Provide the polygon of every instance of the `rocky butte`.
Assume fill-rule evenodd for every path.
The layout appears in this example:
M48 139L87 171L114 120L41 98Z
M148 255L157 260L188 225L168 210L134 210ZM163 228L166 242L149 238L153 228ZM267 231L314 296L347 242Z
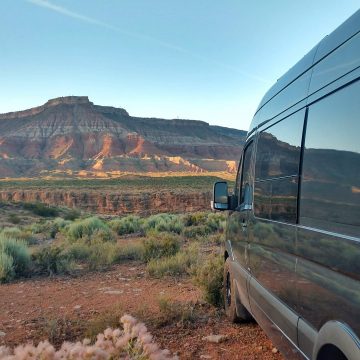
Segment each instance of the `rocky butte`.
M197 173L226 171L235 172L245 135L244 131L211 125L202 121L176 119L170 120L155 118L143 118L130 116L125 109L113 107L95 105L85 96L68 96L49 100L44 105L22 111L0 114L0 178L51 176L106 176L124 173L169 172L193 172Z

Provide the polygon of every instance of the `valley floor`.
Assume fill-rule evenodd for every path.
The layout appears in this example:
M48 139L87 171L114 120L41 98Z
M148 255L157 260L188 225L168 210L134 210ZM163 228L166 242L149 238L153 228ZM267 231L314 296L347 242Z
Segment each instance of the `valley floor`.
M104 272L90 272L77 277L59 276L48 278L36 278L0 285L1 312L0 317L0 329L5 335L0 337L0 345L12 346L31 341L36 342L48 338L58 345L65 340L73 341L96 333L106 325L114 326L122 314L128 313L145 322L155 339L164 348L168 348L182 359L283 359L276 350L261 329L255 324L232 324L227 321L222 312L203 302L200 291L187 279L177 279L166 277L159 279L149 278L144 265L138 261L114 266L111 270ZM162 297L170 303L185 304L191 312L185 320L176 318L176 308L164 313L160 310L159 302ZM202 338L212 334L223 334L226 338L222 343L210 343Z

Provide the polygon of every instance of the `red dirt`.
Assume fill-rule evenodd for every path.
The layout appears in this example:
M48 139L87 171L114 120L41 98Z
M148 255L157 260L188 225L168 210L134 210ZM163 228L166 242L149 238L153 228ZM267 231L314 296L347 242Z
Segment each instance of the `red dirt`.
M77 339L83 337L90 321L106 311L110 312L117 306L125 312L136 316L145 322L159 344L179 355L180 359L282 359L281 355L272 351L274 347L260 328L255 324L230 324L222 313L201 302L201 293L189 280L168 278L158 279L151 279L146 276L144 265L135 262L116 266L112 270L105 272L88 273L77 277L62 277L30 279L10 284L0 285L1 310L0 315L0 331L6 334L0 337L0 345L14 346L30 341L37 342L56 333L61 337L60 341ZM158 325L155 320L162 316L158 304L159 297L166 297L167 299L187 303L196 303L195 308L200 309L201 315L193 322L188 324L170 322L170 325ZM226 340L219 344L209 343L201 338L213 334L221 334L226 336ZM51 324L60 319L74 327L70 332L54 329Z

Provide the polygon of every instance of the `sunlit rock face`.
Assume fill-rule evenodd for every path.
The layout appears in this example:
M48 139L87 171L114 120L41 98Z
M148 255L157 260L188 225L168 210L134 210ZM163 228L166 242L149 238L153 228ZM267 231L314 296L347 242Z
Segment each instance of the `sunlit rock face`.
M95 105L85 96L70 96L53 99L41 106L22 111L0 114L0 178L8 177L35 176L66 173L111 172L198 172L224 171L232 173L236 171L236 167L245 137L244 131L215 126L211 126L206 122L180 119L172 120L132 117L122 108Z

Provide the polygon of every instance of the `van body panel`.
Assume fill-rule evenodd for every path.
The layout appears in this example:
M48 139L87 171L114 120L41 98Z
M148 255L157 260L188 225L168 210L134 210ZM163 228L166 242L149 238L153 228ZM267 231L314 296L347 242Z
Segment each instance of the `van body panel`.
M296 329L296 325L297 317L283 304L278 300L255 280L254 278L250 278L250 293L252 292L256 293L255 297L251 297L251 312L253 316L273 342L274 342L286 359L296 360L305 358L300 350L294 342L288 336L273 320L269 318L269 306L278 313L283 310L285 312L284 319L281 323L282 328L284 329L288 328L293 329L295 324ZM266 302L269 305L265 305Z
M252 306L254 301L282 331L287 334L293 343L297 344L297 324L298 316L289 309L295 306L297 301L296 286L296 258L295 254L296 234L296 227L264 220L254 219L252 229L249 235L250 241L250 268L252 276L254 280L250 282L250 306Z
M248 290L248 285L251 276L250 273L235 261L234 261L230 263L230 264L233 275L233 280L235 283L236 292L235 297L236 295L236 301L239 302L244 305L247 310L251 313L250 302L249 303Z
M341 45L350 38L360 31L360 10L356 12L342 24L338 27L330 34L323 39L320 43L314 61L316 63L321 60L332 51Z
M309 94L312 94L316 92L349 73L360 66L360 54L354 49L360 48L360 33L357 34L327 56L320 62L313 67L313 71L309 89Z
M251 123L243 153L246 159L246 146L253 141L251 164L247 164L246 181L242 180L242 160L240 164L235 190L239 198L239 207L229 214L226 237L233 250L233 266L239 299L288 359L317 359L318 354L328 354L329 346L337 347L349 360L359 360L360 353L360 121L360 10L325 38L291 69L265 94Z
M299 347L306 356L307 358L311 359L314 351L314 348L318 333L315 329L306 322L300 317L298 323L298 345Z
M293 82L307 71L309 70L313 63L316 52L319 44L311 50L297 63L287 72L270 88L264 96L260 103L256 112L257 112L267 103L279 93L286 87Z
M295 111L294 107L296 105L307 97L310 80L312 71L310 69L299 78L284 89L275 97L264 107L262 109L261 122L267 121L272 119L280 113L282 113L287 109L291 108L293 112Z
M297 267L298 279L297 283L298 303L294 308L301 317L315 329L319 331L324 324L331 320L338 320L344 322L357 333L360 334L360 324L359 320L360 308L360 243L334 234L320 232L316 229L298 227L297 247L298 256Z

